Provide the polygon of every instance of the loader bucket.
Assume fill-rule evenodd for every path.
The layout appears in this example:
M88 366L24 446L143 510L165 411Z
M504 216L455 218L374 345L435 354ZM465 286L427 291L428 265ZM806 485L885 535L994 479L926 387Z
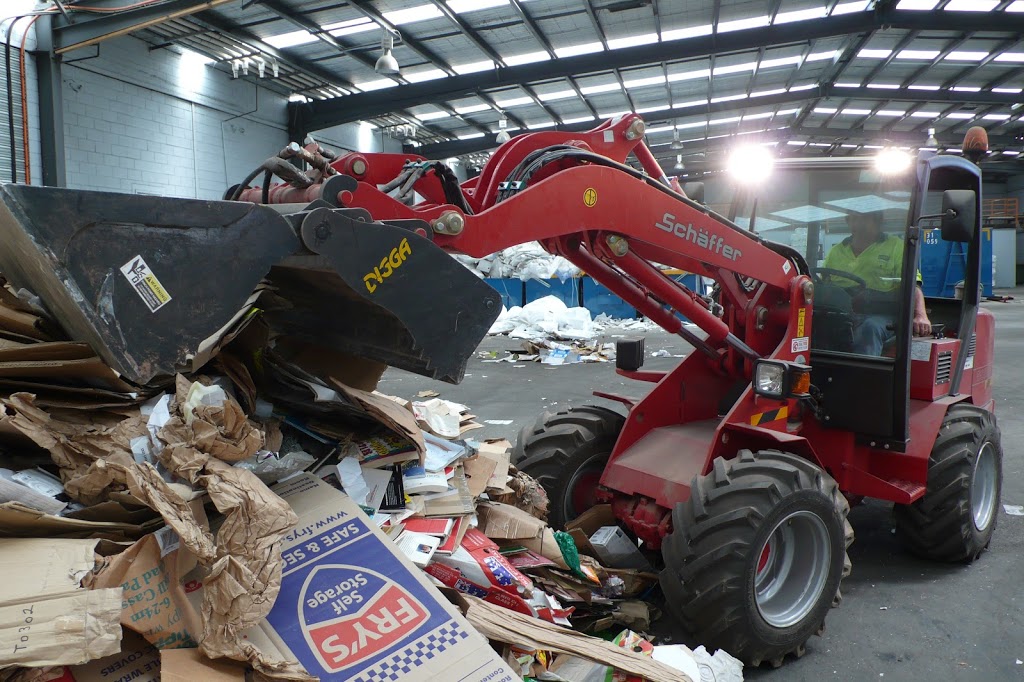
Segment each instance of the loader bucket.
M376 223L364 212L313 205L287 213L245 202L209 201L85 191L9 184L0 187L0 270L16 288L23 287L37 294L71 339L85 341L125 379L142 386L198 367L235 319L254 306L263 309L273 334L308 340L328 349L357 355L454 383L462 378L468 358L501 309L498 294L426 238L412 231L417 226Z

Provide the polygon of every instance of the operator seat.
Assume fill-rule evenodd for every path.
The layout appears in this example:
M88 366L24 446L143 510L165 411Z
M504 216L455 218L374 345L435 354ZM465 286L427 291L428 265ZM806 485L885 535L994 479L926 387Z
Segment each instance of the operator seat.
M820 281L816 286L812 322L814 340L813 349L852 353L854 351L853 299L849 292L842 287Z

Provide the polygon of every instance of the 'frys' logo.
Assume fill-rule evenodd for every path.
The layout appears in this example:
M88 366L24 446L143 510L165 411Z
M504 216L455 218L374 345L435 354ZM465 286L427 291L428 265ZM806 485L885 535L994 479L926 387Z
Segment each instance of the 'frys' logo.
M302 588L301 625L308 644L324 669L333 673L361 663L398 643L429 620L430 614L421 602L399 584L385 576L361 567L345 565L318 566L309 574Z
M373 293L384 280L392 275L406 260L411 253L411 247L407 238L404 238L398 247L392 249L389 255L382 259L379 265L371 272L364 275L364 283L369 293Z

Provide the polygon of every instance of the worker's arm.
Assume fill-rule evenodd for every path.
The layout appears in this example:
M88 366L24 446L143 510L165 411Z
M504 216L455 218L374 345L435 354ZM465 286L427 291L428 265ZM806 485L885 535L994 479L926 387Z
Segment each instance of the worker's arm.
M931 324L927 315L925 301L921 286L915 284L914 289L914 312L912 326L913 333L917 336L926 336L931 334Z

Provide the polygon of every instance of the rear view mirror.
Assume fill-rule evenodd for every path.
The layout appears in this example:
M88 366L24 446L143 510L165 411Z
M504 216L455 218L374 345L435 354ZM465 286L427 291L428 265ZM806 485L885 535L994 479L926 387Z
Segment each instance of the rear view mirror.
M943 191L941 226L941 236L944 241L955 242L970 242L973 238L975 233L977 216L976 205L976 193L972 190L947 190Z
M705 183L701 182L688 182L683 185L683 189L687 197L693 201L700 204L704 204L705 200Z

